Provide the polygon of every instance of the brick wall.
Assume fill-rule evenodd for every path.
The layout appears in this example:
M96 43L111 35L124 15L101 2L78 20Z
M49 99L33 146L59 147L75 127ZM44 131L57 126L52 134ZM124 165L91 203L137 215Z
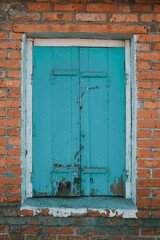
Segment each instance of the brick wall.
M132 239L151 240L153 239L160 240L160 125L160 37L160 0L104 0L100 1L96 0L75 0L71 1L49 0L13 0L11 1L1 0L0 5L0 122L0 217L0 239L23 239L27 240L40 239L58 239L62 240L71 239L95 240L102 239L122 239L127 240ZM38 216L32 217L33 211L23 211L24 217L20 217L21 187L22 178L21 161L21 88L22 33L37 32L37 33L48 32L62 32L111 33L133 34L137 35L136 56L137 102L138 106L137 117L137 205L138 209L137 216L138 220L130 219L109 218L105 215L90 213L88 216L80 218L55 218L48 215L48 210L42 211Z

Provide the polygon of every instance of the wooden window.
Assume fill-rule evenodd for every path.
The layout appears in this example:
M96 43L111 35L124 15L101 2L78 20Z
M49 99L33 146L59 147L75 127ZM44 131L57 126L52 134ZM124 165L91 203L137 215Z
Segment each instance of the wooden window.
M129 56L129 41L118 41L74 39L74 40L59 39L49 40L34 40L34 46L32 38L27 44L32 50L28 58L31 64L30 70L32 74L32 78L28 77L27 91L30 104L28 115L27 139L28 159L31 176L28 174L29 183L28 196L61 196L65 197L74 196L123 196L130 197L130 185L131 181L130 172L130 144L129 139L131 126L129 126L130 116L130 95L127 90L130 92L130 82L126 73L129 73L129 68L125 58L128 53Z

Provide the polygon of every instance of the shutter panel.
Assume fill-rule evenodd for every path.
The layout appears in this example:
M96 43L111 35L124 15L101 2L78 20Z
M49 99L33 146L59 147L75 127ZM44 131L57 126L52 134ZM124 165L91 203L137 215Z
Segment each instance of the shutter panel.
M125 89L123 73L124 75L124 48L81 48L80 53L81 88L81 143L82 147L81 154L81 161L82 169L81 173L82 183L81 185L82 195L114 195L123 196L125 187L124 185L125 163Z
M108 48L108 68L110 79L111 84L109 90L109 114L110 118L109 125L109 164L110 168L109 189L109 195L120 196L124 196L125 194L125 136L125 81L124 74L125 48Z
M78 196L80 193L80 173L79 175L80 167L80 130L79 107L79 54L78 47L54 47L53 50L53 114L52 131L53 135L52 144L52 155L53 171L52 175L53 179L53 196Z
M107 73L107 56L108 48L80 48L80 60L81 82L81 143L82 147L81 154L81 160L82 170L81 174L82 182L82 195L108 195L109 191L108 186L109 181L108 168L108 145L109 147L108 138L108 95L108 85L109 81Z
M52 137L51 133L52 125L52 119L51 115L52 111L52 88L50 84L50 76L52 69L52 47L33 47L33 79L32 83L33 99L32 108L33 106L33 121L32 119L33 124L32 129L33 133L32 144L32 165L33 169L32 174L33 192L33 196L52 196L52 181L51 177L52 161Z

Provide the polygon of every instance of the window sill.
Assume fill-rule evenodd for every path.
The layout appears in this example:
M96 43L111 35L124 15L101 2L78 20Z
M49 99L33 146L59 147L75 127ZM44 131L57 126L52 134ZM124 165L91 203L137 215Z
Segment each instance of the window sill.
M135 205L132 200L133 199L128 199L117 197L96 197L64 198L59 198L55 197L57 198L33 198L27 199L22 203L21 208L21 216L25 216L23 214L24 210L34 211L33 212L33 216L38 215L46 209L48 210L48 214L46 215L51 215L55 217L66 217L73 216L79 217L90 216L115 217L132 218L136 218L137 209Z

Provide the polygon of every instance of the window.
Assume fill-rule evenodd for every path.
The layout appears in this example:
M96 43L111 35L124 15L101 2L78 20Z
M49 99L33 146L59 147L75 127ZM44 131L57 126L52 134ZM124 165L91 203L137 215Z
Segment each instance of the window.
M27 197L52 196L62 197L79 196L120 196L131 197L131 172L130 141L131 129L130 84L129 72L130 60L130 54L129 41L116 40L56 39L52 40L36 39L28 39L28 55L27 59L28 65L26 99L27 99L26 126L27 173Z

